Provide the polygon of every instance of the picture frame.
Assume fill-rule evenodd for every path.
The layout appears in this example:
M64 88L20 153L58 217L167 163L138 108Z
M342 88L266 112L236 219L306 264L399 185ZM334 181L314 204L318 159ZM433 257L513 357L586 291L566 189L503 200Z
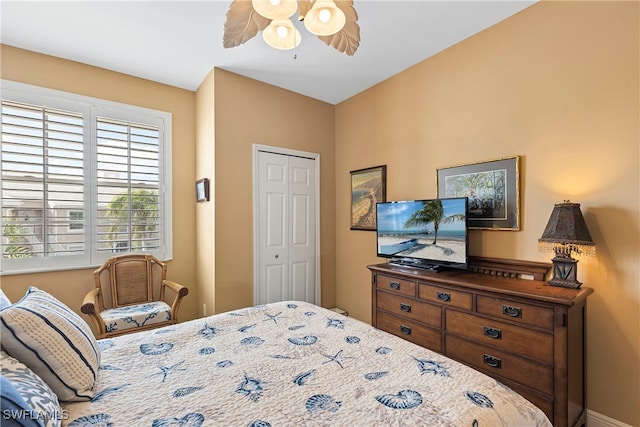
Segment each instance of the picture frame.
M195 185L196 196L196 200L198 203L201 202L209 201L209 178L203 178L195 182L197 183Z
M377 229L376 218L376 203L386 201L386 165L382 165L373 167L351 171L351 230L359 230L374 231Z
M520 229L519 161L519 156L504 158L437 169L437 189L439 198L458 197L468 197L469 201L468 216L468 228L473 229L506 230L516 231Z

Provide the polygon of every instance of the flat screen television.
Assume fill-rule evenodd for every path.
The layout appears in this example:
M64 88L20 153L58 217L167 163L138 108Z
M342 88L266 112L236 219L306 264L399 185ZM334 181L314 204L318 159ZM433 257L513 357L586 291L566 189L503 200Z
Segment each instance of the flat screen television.
M376 204L377 226L377 253L379 257L392 258L390 264L422 268L437 271L445 268L468 269L468 198L460 198L451 198L381 202Z

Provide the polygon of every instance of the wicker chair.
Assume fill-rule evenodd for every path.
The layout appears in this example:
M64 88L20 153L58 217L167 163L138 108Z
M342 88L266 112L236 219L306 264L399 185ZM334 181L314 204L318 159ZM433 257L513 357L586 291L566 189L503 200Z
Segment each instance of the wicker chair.
M175 324L178 320L178 311L182 298L188 294L188 288L166 279L166 265L154 256L145 254L132 254L110 257L101 267L94 271L94 288L84 298L81 311L90 316L97 330L97 338L104 338ZM176 295L172 300L164 300L170 296L168 290Z

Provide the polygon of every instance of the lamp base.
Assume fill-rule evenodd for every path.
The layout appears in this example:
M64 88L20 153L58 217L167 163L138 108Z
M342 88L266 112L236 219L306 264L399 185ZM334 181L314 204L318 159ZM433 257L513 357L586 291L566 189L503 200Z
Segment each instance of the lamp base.
M563 287L576 289L581 287L582 283L577 280L577 260L571 257L563 257L557 256L552 259L553 267L553 278L547 282L551 286Z

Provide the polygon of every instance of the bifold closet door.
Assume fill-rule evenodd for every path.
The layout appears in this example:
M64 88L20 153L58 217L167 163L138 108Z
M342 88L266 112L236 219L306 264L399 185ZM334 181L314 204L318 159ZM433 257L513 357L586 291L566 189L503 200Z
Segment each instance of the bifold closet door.
M258 287L256 304L260 304L286 300L299 300L315 303L316 288L315 277L316 237L315 222L315 163L313 159L261 151L258 156L258 207L257 211L258 243Z

